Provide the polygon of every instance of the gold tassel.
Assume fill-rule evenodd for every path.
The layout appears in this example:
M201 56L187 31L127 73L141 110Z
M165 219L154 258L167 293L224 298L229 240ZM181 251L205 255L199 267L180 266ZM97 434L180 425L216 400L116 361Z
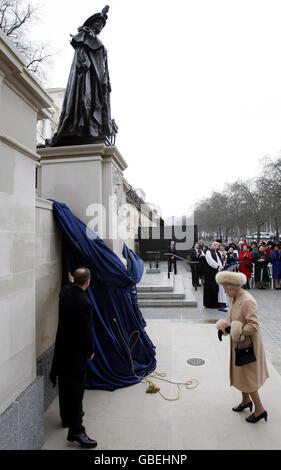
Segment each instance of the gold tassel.
M160 390L161 389L151 382L149 382L149 385L147 389L146 388L146 393L151 393L149 394L158 393Z

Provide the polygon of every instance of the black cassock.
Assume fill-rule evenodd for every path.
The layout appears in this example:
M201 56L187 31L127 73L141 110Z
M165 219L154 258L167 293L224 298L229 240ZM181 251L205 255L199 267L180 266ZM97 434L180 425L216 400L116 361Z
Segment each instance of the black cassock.
M218 300L219 285L216 282L215 277L218 271L219 270L210 266L207 261L205 261L204 268L204 284L203 301L203 305L208 308L218 308L219 305ZM218 263L217 256L220 258L220 254L215 252L210 248L210 253L214 261Z
M202 258L200 258L200 256L202 253L203 252L199 249L198 254L195 248L194 246L191 250L190 254L191 258L191 261L196 262L191 264L192 281L192 285L195 286L195 285L199 285L199 278L201 274Z
M78 434L85 430L82 424L82 404L86 380L86 365L88 357L93 354L95 348L92 329L93 317L93 307L87 293L79 287L71 283L64 285L61 291L59 301L59 320L56 338L54 355L50 375L50 379L54 386L56 385L56 377L58 377L60 414L63 424L68 427L71 434Z

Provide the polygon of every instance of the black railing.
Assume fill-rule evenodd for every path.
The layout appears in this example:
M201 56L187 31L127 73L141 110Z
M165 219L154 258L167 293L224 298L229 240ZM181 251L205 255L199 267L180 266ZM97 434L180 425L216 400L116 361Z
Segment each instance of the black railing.
M164 253L164 255L169 256L173 256L173 257L185 262L192 266L193 265L195 269L194 275L195 279L195 283L194 286L196 292L197 290L198 285L197 280L197 276L198 272L197 270L200 263L200 261L190 261L172 253ZM169 263L168 265L168 278L170 278Z

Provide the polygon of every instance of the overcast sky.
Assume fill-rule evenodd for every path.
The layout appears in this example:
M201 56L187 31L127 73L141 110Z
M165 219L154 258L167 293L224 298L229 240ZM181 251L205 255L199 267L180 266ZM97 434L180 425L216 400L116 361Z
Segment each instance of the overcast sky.
M109 70L112 88L111 99L112 115L119 127L116 145L129 165L124 176L134 188L141 187L145 191L147 200L160 205L164 217L189 213L196 200L209 195L213 189L221 190L226 182L231 182L238 178L250 178L259 172L259 161L266 153L276 158L281 148L281 0L154 0L58 0L32 0L32 4L40 4L43 21L34 33L36 37L49 41L58 52L49 71L49 87L66 87L74 50L69 43L70 33L74 34L87 18L108 4L110 9L106 26L99 37L108 51Z

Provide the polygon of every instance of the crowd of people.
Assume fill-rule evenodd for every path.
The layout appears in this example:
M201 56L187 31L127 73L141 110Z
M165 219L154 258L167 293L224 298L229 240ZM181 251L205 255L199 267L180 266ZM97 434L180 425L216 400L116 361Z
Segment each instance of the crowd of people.
M237 261L241 262L237 270L244 273L248 279L245 288L250 288L250 280L253 276L256 286L260 289L265 289L269 284L270 278L267 266L272 264L272 277L274 281L274 286L276 290L281 290L281 243L275 243L271 241L257 243L255 240L248 244L241 240L238 245L233 242L224 245L219 239L214 243L219 244L217 250L221 260L223 267L229 264ZM204 276L206 269L206 254L211 248L201 240L198 243L197 241L191 251L191 261L199 261L199 265L195 264L191 265L192 273L192 282L193 286L200 285L200 280L204 285Z
M206 307L213 308L217 307L220 310L226 311L227 307L224 292L219 290L215 281L215 277L216 273L230 266L235 266L234 270L245 274L247 281L244 288L250 290L252 283L250 282L253 278L255 287L259 289L266 289L270 284L271 276L274 282L274 286L276 290L281 290L281 243L275 243L270 241L257 243L255 240L248 244L241 240L238 244L231 242L227 244L223 244L221 240L215 241L209 246L201 240L195 243L191 251L191 262L192 282L193 286L204 286L204 291L203 302Z

